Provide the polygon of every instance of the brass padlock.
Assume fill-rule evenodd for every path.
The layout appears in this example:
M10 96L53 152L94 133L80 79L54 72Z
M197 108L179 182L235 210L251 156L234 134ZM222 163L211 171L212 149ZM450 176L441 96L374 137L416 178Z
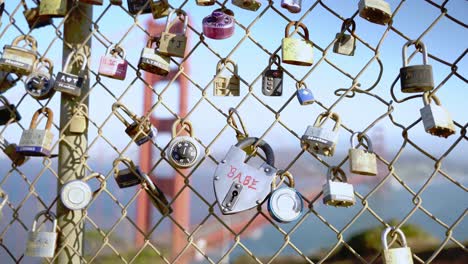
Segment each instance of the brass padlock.
M359 11L359 15L363 18L373 23L384 25L388 24L390 22L392 15L391 7L386 1L382 0L361 0L358 4Z
M55 94L54 85L55 81L53 77L53 65L52 61L46 58L41 58L35 62L33 71L27 78L25 82L25 89L28 94L34 98L38 100L42 100L51 98Z
M53 133L50 131L52 126L53 117L53 113L51 109L47 107L45 107L36 111L33 116L31 121L30 128L23 131L20 141L16 149L17 152L26 156L50 156L53 138ZM36 128L37 126L38 118L40 113L45 113L47 116L47 122L44 130L40 130Z
M449 112L441 106L440 100L434 95L429 96L429 92L425 92L423 96L424 107L420 110L421 116L425 130L429 134L437 136L446 138L451 135L455 133L455 126ZM434 99L435 104L431 104L431 99Z
M289 64L296 65L305 66L309 66L313 64L313 43L309 39L309 32L306 26L300 22L292 21L285 27L285 37L282 41L282 61ZM299 39L291 38L289 34L290 28L294 25L296 29L301 28L303 29L305 35L305 39Z
M356 46L356 38L354 37L355 29L355 24L354 20L350 19L346 19L343 23L341 28L341 32L336 34L333 52L344 55L350 56L354 56L354 54ZM351 35L345 33L351 26Z
M130 138L139 146L147 142L156 136L157 132L155 128L151 125L151 121L143 116L139 117L127 108L126 106L119 102L117 102L112 105L113 112L116 116L126 127L125 131ZM118 109L122 109L122 111L133 121L130 124L118 111Z
M188 17L185 11L179 9L175 9L170 12L167 19L165 30L161 35L159 42L159 47L158 51L162 54L168 56L172 56L182 58L184 58L187 41L186 33L188 25ZM183 31L178 33L170 33L170 30L173 25L178 22L179 18L184 21ZM177 18L173 21L172 19L173 15L177 15Z
M387 227L382 233L381 238L383 249L383 254L384 264L413 264L411 249L407 245L406 239L404 233L400 229L396 229L393 227ZM393 230L397 236L399 236L402 243L404 247L397 248L393 248L389 249L387 239L388 234Z
M4 45L4 51L0 60L0 70L7 72L15 73L18 75L28 75L33 71L34 64L38 57L37 50L37 42L33 36L20 35L14 39L11 45ZM31 49L20 47L17 45L22 41L26 42L26 44L31 46Z
M261 7L261 3L255 0L231 0L232 4L244 9L252 11L256 11Z
M147 14L151 13L151 2L154 0L127 0L128 8L129 13L133 15L142 14Z
M76 53L72 51L68 56L62 71L57 74L57 76L54 87L55 90L72 96L81 96L81 89L85 80L84 78L85 70L87 66L88 62L86 55L80 51ZM82 62L80 70L77 74L71 73L72 69L71 67L76 58L82 57ZM74 59L72 62L72 58Z
M223 59L218 62L217 67L216 74L213 81L214 87L214 96L240 96L240 80L238 74L238 70L237 65L233 61L228 59L226 60ZM229 76L219 76L223 65L226 65L226 69L228 64L232 64L233 68L234 75Z
M93 5L103 5L103 0L80 0L80 2Z
M6 97L2 96L0 96L0 103L2 104L0 107L0 125L5 125L20 121L21 120L21 116L14 104L10 104Z
M138 66L142 70L158 75L165 76L169 73L170 69L170 57L159 53L153 46L154 44L158 42L158 38L153 37L148 40L147 45L142 51Z
M71 117L69 131L72 133L76 133L80 134L84 133L87 129L88 125L88 107L84 104L78 104L73 110L73 116Z
M167 1L168 0L158 0L156 1L151 1L150 6L151 4L151 12L153 16L154 19L157 19L168 16L170 11L170 7Z
M216 0L196 0L196 4L202 6L210 6L215 4Z
M231 107L229 110L229 114L227 120L228 125L229 125L235 130L236 134L237 141L239 142L249 137L249 135L239 114L236 109ZM256 154L255 149L256 151L256 146L252 145L248 145L243 149L249 156L253 155L255 156ZM234 117L236 117L239 121L242 131L240 130Z
M349 150L349 159L350 171L353 173L362 175L373 176L377 175L377 162L375 153L373 151L372 143L370 139L366 134L362 134L359 132L354 132L351 137L351 147ZM367 150L359 149L356 148L353 140L356 136L362 145L362 139L366 140ZM358 136L361 135L361 138Z
M0 135L0 148L8 157L8 158L12 161L13 165L18 167L25 163L28 159L28 158L21 154L16 152L16 147L17 145L13 143L10 143L4 138Z
M26 1L22 0L22 2L24 9L23 14L27 22L30 29L35 29L49 25L51 25L53 22L52 18L49 16L44 15L40 15L39 7L32 8L28 8ZM40 6L40 1L39 4Z
M400 70L401 91L405 93L414 93L430 91L434 88L433 71L432 66L428 64L428 56L426 46L421 42L416 43L416 42L410 39L403 47L402 53L403 61L403 66ZM423 56L423 65L416 65L408 66L408 63L406 55L407 47L414 44L421 49Z
M41 0L39 7L39 12L40 16L59 17L64 17L67 13L67 0Z

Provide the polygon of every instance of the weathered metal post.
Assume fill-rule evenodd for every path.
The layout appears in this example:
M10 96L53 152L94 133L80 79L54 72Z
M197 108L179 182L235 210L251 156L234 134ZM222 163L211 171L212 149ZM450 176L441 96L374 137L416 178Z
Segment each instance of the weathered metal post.
M84 164L87 156L87 130L81 134L73 134L69 132L67 125L73 114L72 110L84 96L88 97L87 94L89 90L89 72L86 72L85 81L81 92L81 96L76 98L62 94L61 98L60 119L60 126L61 136L65 137L59 144L58 171L59 179L58 192L63 184L71 180L83 178L86 172ZM60 229L57 248L58 250L62 249L56 258L56 263L63 264L70 264L83 263L83 251L84 225L82 220L83 214L81 211L69 211L59 200L57 206L58 225ZM91 46L90 40L92 15L93 6L88 4L79 4L79 6L71 9L64 25L64 39L62 64L64 64L68 54L73 51L69 48L77 49L80 48L89 59ZM78 73L79 69L78 64L73 64L72 73ZM68 0L68 7L72 7L74 1ZM82 101L87 106L88 104L88 98ZM87 43L82 43L88 39Z

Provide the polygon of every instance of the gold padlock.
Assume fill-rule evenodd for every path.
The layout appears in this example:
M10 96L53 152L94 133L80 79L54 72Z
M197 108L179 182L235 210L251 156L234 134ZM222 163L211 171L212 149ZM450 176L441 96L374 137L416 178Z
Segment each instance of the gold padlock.
M38 57L37 50L37 42L33 36L20 35L14 39L11 45L5 45L3 54L0 60L0 70L8 72L15 73L18 75L29 75L32 71L34 67L34 64ZM26 49L28 48L17 46L21 41L25 41L28 46L31 46L31 49Z
M307 66L311 66L313 63L313 43L309 39L309 32L306 26L302 23L296 21L292 21L285 27L285 37L282 41L282 62L294 65ZM296 29L301 28L303 29L305 35L305 39L299 39L291 38L289 34L290 28L294 25Z
M216 0L196 0L196 4L202 6L210 6L215 4Z
M244 9L252 11L256 11L261 7L261 3L255 0L231 0L232 4Z
M39 7L39 12L40 16L60 17L64 17L67 13L67 0L41 0Z
M150 6L151 4L151 12L153 16L154 19L157 19L168 16L170 11L170 7L167 1L168 0L159 0L157 1L151 1Z
M240 80L238 76L238 70L237 66L233 61L228 59L229 60L220 60L217 65L216 75L214 81L214 96L240 96ZM234 75L229 76L218 76L221 71L223 65L227 65L228 64L232 64L233 68Z
M40 16L39 13L39 7L32 8L28 8L26 1L22 0L22 4L25 10L23 11L23 15L24 15L30 29L34 29L50 25L53 23L52 18L49 16Z
M161 35L159 42L159 52L164 55L168 56L172 56L182 58L185 56L185 52L187 40L186 32L188 25L188 17L185 11L180 9L176 9L171 11L168 17L166 24L165 31ZM169 32L172 26L177 23L179 19L184 20L183 31L179 33L171 33ZM177 15L177 17L173 22L172 19L173 15Z
M235 130L236 134L237 141L239 142L249 137L249 135L239 114L235 108L230 108L229 110L229 114L227 119L228 125L229 125ZM253 145L249 145L243 149L249 156L254 155L255 157L256 153L256 147ZM239 121L242 131L239 128L235 120L234 116L236 116Z
M78 106L73 109L73 115L70 122L70 126L69 131L72 133L83 133L86 131L88 124L88 118L87 120L88 112L88 107L84 104L79 104Z

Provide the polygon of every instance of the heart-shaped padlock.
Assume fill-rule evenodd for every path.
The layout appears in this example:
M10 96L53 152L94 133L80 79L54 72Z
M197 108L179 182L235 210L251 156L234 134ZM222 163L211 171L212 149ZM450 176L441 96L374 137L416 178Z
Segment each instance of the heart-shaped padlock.
M286 177L288 180L288 187L277 188L276 179L273 180L272 185L272 192L270 195L268 203L268 210L272 218L281 223L288 223L296 220L302 215L303 209L303 202L301 194L294 188L295 184L294 179L291 173L287 171L285 171L280 174L277 174L281 179L282 182Z

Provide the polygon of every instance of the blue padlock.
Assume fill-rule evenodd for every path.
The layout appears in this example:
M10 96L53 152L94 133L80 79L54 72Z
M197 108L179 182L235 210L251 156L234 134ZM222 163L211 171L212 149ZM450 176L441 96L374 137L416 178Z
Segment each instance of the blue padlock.
M311 104L315 102L315 100L311 90L307 88L306 84L302 82L298 82L296 85L297 89L296 95L301 105L306 105Z

